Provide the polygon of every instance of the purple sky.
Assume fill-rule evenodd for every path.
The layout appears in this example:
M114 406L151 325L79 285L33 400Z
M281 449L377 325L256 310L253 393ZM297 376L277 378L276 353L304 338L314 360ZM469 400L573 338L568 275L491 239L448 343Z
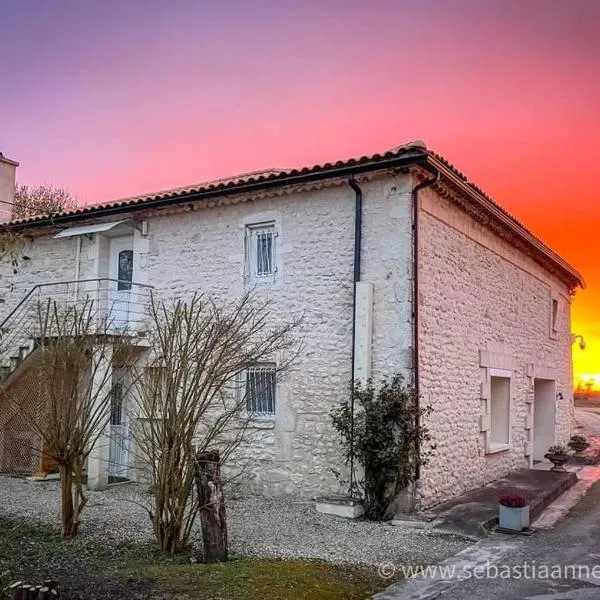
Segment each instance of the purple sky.
M42 0L1 0L0 39L0 152L22 163L17 176L22 183L54 183L68 188L83 202L95 202L272 166L295 166L382 150L412 139L422 139L452 161L582 271L591 286L576 302L574 328L600 340L600 320L596 315L600 291L600 269L595 258L600 209L595 179L600 141L600 2L593 0L474 0L253 2ZM579 371L600 368L589 351L581 360Z

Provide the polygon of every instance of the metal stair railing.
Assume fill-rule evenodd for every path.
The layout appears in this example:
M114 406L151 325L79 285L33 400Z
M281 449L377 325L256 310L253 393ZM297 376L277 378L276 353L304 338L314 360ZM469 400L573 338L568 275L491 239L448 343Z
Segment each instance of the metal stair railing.
M106 333L135 336L144 332L147 327L151 293L153 286L109 278L95 278L35 284L0 323L0 379L3 379L14 370L34 348L40 308L55 302L59 308L83 307L92 308L99 327Z

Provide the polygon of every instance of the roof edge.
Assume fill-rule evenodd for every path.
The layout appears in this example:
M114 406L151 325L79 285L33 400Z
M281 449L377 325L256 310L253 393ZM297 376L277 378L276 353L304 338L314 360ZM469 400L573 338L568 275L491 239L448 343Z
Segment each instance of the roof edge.
M387 152L321 164L297 169L260 171L251 173L240 179L219 180L185 188L178 188L108 203L90 206L50 215L43 215L0 224L0 231L24 231L41 228L55 228L90 219L101 218L111 218L117 215L182 204L203 201L245 193L264 191L275 188L358 174L398 168L419 167L438 170L444 178L465 193L485 211L510 230L536 252L547 259L563 273L573 289L577 287L585 288L585 282L581 274L538 238L490 197L488 196L442 156L428 149L423 141L416 141L393 148ZM0 153L0 160L14 163L3 157Z
M572 266L513 217L497 203L471 183L458 171L435 154L430 153L427 162L442 173L444 177L459 187L489 213L505 225L522 239L552 262L570 277L575 285L572 287L580 287L585 290L586 285L583 276Z
M388 169L416 166L427 161L428 153L420 149L411 148L400 153L388 152L384 154L333 163L326 163L317 167L297 169L266 177L251 178L233 183L210 185L190 191L159 193L120 202L83 207L67 212L36 216L0 224L0 231L19 231L44 227L55 227L87 219L99 218L132 212L211 199L217 197L221 197L266 190L282 186L298 184Z

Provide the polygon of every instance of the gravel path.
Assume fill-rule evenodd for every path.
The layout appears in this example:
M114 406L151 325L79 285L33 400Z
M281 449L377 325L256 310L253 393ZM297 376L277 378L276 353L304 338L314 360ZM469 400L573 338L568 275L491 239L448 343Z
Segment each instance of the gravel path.
M229 500L227 509L232 554L261 557L322 559L339 564L377 565L386 562L401 564L430 564L442 560L467 547L468 541L427 531L364 521L350 521L317 513L312 502L298 502L291 499L272 499L253 496ZM150 498L144 486L133 484L113 486L105 492L88 492L89 501L83 513L80 528L81 535L108 543L148 541L152 536L150 521L140 504L148 504ZM0 519L17 520L26 519L55 524L59 522L60 495L57 481L35 482L0 475Z

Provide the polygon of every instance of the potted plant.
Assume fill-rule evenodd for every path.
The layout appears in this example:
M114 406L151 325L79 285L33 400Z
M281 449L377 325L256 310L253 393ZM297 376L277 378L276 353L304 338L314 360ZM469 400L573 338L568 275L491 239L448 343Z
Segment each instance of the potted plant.
M576 455L579 455L589 447L590 445L585 437L581 435L573 435L570 439L568 446L573 450L574 450Z
M501 529L516 531L522 531L529 528L529 507L527 499L516 493L502 495L499 500L499 525Z
M549 448L547 453L543 457L547 459L554 464L551 470L558 471L565 471L564 464L569 461L569 456L567 450L564 446L558 445L554 445Z

